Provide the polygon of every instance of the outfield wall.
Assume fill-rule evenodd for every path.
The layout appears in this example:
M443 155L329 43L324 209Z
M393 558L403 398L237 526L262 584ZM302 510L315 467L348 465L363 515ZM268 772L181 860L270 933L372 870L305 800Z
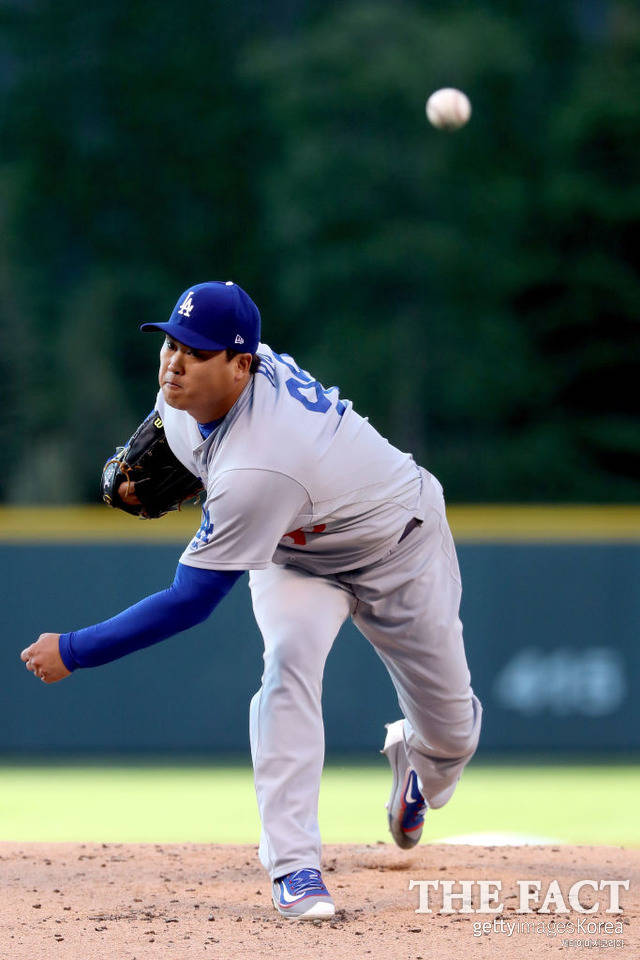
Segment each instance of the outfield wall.
M0 509L0 566L5 591L0 659L4 681L0 709L0 751L20 753L154 751L213 753L248 750L248 701L259 685L262 643L252 615L245 576L208 622L182 635L104 667L76 672L70 679L50 687L35 680L19 661L20 650L44 631L65 631L104 619L171 582L181 547L200 521L193 510L147 523L99 507L64 509ZM448 513L457 543L464 587L462 615L474 687L486 707L481 751L628 751L640 749L640 509L619 507L452 507ZM380 748L384 723L398 716L393 689L381 661L350 623L342 630L326 665L324 703L328 750L371 752Z

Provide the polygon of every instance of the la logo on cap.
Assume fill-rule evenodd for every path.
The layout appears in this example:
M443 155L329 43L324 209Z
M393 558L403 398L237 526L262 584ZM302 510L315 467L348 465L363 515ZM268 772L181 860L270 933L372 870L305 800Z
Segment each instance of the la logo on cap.
M179 308L178 313L184 316L189 317L194 307L193 298L193 291L189 291L185 299Z

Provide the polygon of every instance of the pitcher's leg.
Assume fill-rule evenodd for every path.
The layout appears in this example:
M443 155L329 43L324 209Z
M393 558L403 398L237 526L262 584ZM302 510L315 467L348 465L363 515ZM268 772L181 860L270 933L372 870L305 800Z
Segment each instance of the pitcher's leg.
M318 796L324 757L324 731L321 704L322 680L325 661L340 627L349 614L353 601L348 591L330 579L311 575L289 567L273 565L265 570L251 572L250 580L254 612L265 643L263 684L250 703L250 735L256 792L262 827L259 858L273 879L303 867L320 869L321 844L317 816Z
M446 519L440 485L429 487L424 523L401 543L385 561L360 574L352 586L359 602L353 621L374 646L390 673L404 718L405 745L409 763L417 772L423 794L432 808L442 806L451 796L464 767L476 751L481 725L481 705L471 689L459 615L461 583L455 550Z
M366 634L376 648L387 668L395 686L401 711L404 717L404 740L409 765L417 772L422 792L432 809L441 807L450 799L464 768L475 753L480 733L482 708L470 685L470 678L460 631L455 625L446 639L441 628L437 630L438 644L429 654L425 650L432 627L428 617L415 617L416 640L408 641L402 653L388 650L384 636L379 635L374 626L368 625Z

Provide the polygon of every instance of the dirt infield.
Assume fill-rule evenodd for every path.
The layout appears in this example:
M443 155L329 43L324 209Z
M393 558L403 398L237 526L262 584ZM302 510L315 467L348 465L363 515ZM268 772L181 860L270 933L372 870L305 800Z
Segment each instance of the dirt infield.
M42 844L1 843L0 852L1 909L0 914L0 960L125 960L214 958L311 957L315 960L369 959L421 960L483 957L517 960L558 955L626 960L639 958L640 851L609 847L486 847L424 844L406 855L388 843L368 846L335 845L324 847L324 875L336 903L337 914L333 922L293 923L280 917L272 906L269 883L257 859L256 847L216 845ZM457 881L453 891L460 891L459 880L500 880L502 885L498 901L505 905L501 914L442 912L442 886L429 891L432 914L418 913L420 887L409 890L410 880ZM518 913L519 880L541 880L542 899L554 879L570 912L565 914ZM609 894L582 887L579 900L584 907L600 902L596 913L580 915L568 905L570 886L586 878L630 880L630 892L620 891L622 914L608 915ZM495 924L495 928L474 936L474 924ZM475 885L471 905L479 906L479 888Z

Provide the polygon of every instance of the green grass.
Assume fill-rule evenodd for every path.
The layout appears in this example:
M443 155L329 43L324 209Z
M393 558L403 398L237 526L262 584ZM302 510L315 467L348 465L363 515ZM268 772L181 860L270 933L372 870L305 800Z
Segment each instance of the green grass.
M0 765L0 841L205 842L258 843L259 825L250 768L243 766L39 766ZM640 825L634 800L640 792L640 766L616 765L477 765L469 767L452 802L446 807L429 815L428 838L434 841L459 834L503 832L539 836L572 843L640 846ZM319 815L324 842L368 843L388 839L384 806L389 787L388 769L378 766L328 766L324 772Z

